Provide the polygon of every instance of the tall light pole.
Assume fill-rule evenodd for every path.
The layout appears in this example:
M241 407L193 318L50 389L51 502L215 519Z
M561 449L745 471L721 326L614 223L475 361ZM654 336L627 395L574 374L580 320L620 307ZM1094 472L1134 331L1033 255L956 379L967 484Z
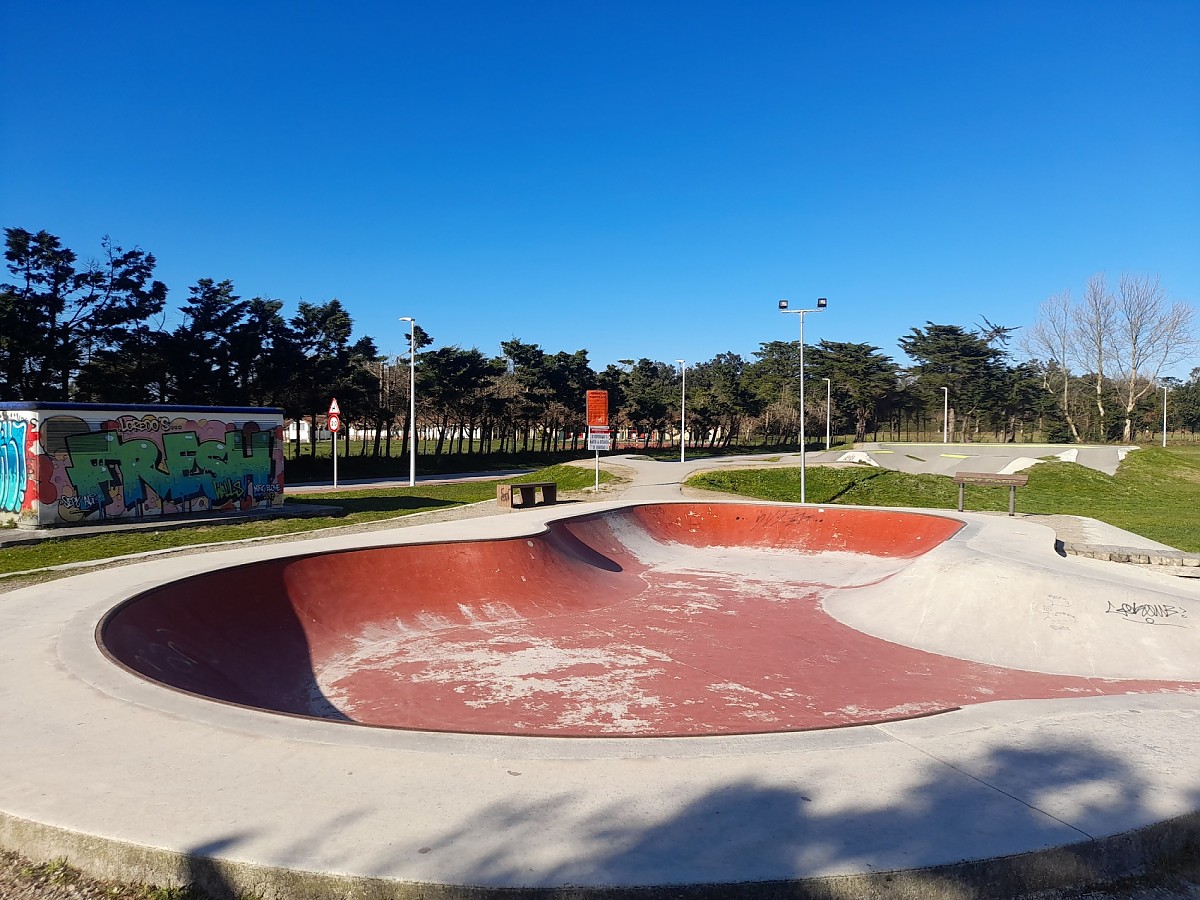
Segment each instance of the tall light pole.
M778 300L778 307L780 312L798 314L800 325L799 331L800 335L800 435L801 457L801 503L806 503L806 466L805 403L804 374L804 317L806 313L823 311L827 306L827 298L819 298L815 309L792 310L788 308L790 302L785 299Z
M686 431L686 418L685 414L686 400L686 365L684 359L678 359L674 361L679 364L681 373L681 424L680 447L680 463L685 462Z
M827 377L823 379L827 382L827 402L826 406L827 414L827 421L825 446L825 450L829 451L831 447L831 379Z
M410 424L409 428L410 462L409 487L415 487L416 451L417 429L415 395L415 355L416 351L415 336L415 319L411 317L400 317L399 321L406 321L410 323Z
M943 444L948 443L948 387L944 386L942 389L944 393L944 412L943 435Z
M1167 442L1167 399L1168 385L1165 384L1162 386L1163 390L1163 416L1162 439L1162 446L1165 450Z

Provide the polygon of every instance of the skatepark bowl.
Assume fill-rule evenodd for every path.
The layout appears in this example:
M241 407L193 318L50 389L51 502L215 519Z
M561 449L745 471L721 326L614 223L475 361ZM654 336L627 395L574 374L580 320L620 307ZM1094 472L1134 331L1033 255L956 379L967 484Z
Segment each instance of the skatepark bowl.
M209 573L147 591L114 609L99 625L99 640L113 659L149 680L216 700L281 713L393 728L494 734L576 736L682 736L795 731L887 721L937 713L978 702L1173 689L1179 682L1123 681L1027 672L958 659L881 640L836 621L822 607L827 594L877 586L963 527L959 520L895 511L678 504L640 506L551 523L546 533L527 538L376 548L273 560Z
M955 898L1039 896L1107 881L1200 848L1200 583L1054 552L1055 532L1029 518L682 498L655 484L628 500L546 507L359 533L335 531L287 544L250 543L144 560L24 587L0 597L0 845L41 862L62 857L95 876L163 885L197 884L215 898L559 898L672 897Z

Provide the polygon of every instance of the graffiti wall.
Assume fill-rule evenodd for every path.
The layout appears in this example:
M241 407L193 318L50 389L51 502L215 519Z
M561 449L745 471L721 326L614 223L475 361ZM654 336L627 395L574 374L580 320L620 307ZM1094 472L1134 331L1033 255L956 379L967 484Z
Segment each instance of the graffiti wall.
M7 520L18 518L22 510L28 508L27 496L31 488L29 459L31 450L36 434L36 426L31 414L17 411L0 410L0 514Z
M226 415L222 409L139 408L135 410L88 410L81 405L42 408L29 413L6 412L0 436L0 498L5 513L23 525L75 524L214 512L246 511L282 503L284 487L282 417L269 410L253 417Z

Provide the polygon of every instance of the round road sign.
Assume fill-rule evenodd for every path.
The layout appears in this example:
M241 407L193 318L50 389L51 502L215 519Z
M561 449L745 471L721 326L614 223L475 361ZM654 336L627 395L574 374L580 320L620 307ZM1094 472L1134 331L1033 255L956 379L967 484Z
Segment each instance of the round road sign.
M328 427L330 431L335 433L340 430L340 419L338 415L328 415Z

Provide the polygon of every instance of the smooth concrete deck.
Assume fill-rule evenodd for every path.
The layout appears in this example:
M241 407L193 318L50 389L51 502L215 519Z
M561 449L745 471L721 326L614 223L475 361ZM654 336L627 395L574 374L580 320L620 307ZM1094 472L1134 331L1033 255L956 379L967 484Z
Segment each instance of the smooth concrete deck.
M548 521L581 511L561 506L508 515L272 546L250 546L85 574L0 596L0 843L36 858L63 856L94 873L155 882L197 881L216 893L257 891L269 897L479 896L496 890L571 895L626 889L670 895L912 896L1002 896L1119 873L1192 842L1200 835L1200 697L1192 690L990 702L923 718L818 731L687 738L487 736L375 728L255 711L165 689L111 664L93 637L102 614L130 595L190 576L286 556L436 541L509 539L539 534ZM834 592L823 604L832 619L889 642L952 658L1023 671L1086 678L1200 682L1200 587L1121 566L1057 556L1052 531L1025 520L955 513L965 528L872 589ZM644 502L678 499L677 479L657 469L662 482L633 489L628 498ZM336 599L343 586L334 578L312 587ZM587 511L617 510L613 504L587 504Z

